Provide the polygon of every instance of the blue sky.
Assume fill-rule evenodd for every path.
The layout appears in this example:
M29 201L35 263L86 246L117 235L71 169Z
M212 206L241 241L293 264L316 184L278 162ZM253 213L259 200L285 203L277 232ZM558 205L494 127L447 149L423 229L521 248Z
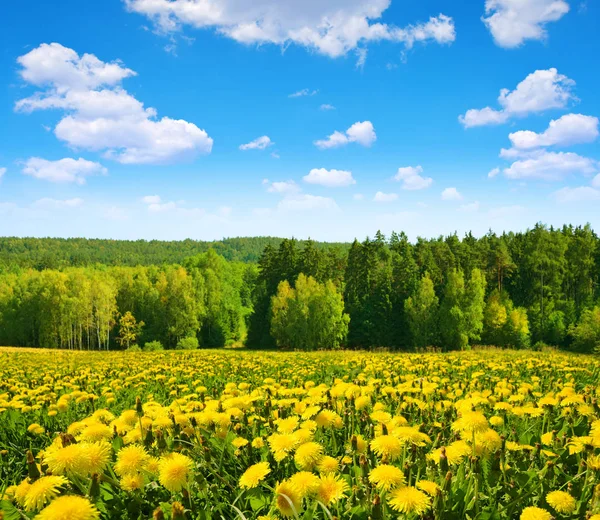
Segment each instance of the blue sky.
M3 2L0 8L0 132L0 234L23 236L70 236L161 239L217 239L227 236L273 235L338 241L402 229L410 236L526 229L539 220L553 225L590 223L600 230L600 151L598 143L600 26L600 5L595 1L549 0L487 0L453 3L445 1L349 0L101 0L48 2Z

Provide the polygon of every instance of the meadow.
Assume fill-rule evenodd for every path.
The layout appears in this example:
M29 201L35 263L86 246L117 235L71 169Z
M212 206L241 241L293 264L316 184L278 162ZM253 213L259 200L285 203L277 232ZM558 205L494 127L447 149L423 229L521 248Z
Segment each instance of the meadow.
M147 519L386 519L600 519L600 358L556 352L489 350L447 353L403 354L352 352L283 353L210 350L174 352L81 352L0 348L0 494L4 520L35 518L40 520Z

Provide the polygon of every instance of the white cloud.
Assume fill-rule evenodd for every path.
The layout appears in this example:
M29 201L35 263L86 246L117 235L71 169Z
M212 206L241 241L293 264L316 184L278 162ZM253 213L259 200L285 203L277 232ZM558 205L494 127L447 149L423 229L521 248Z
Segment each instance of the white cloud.
M154 213L165 212L177 209L178 207L176 202L170 201L163 203L152 203L148 205L148 211Z
M454 187L450 187L443 190L441 196L442 200L449 201L459 201L463 199L463 197L461 193Z
M94 175L106 175L107 169L100 164L96 162L89 161L82 158L76 159L68 158L52 161L36 157L32 157L24 163L22 171L24 174L32 176L36 178L58 183L64 182L67 183L71 182L82 185L86 183L86 177Z
M330 104L324 104L320 105L320 110L324 111L335 110L336 108L336 107Z
M287 196L278 203L277 209L281 211L311 211L324 210L329 211L334 210L338 210L339 208L335 201L331 198L306 194L300 194L302 195Z
M156 109L145 108L143 104L123 89L120 84L122 80L136 74L117 61L106 63L90 54L79 55L73 50L56 43L44 44L17 59L21 66L20 75L26 81L43 89L29 97L16 102L15 109L22 112L31 112L35 110L58 109L66 112L54 129L55 135L72 147L104 152L105 157L127 164L133 163L144 164L171 162L201 153L211 153L213 141L206 132L190 122L164 117L158 120Z
M340 147L355 142L369 148L377 139L373 124L369 121L355 123L343 133L338 131L336 131L324 140L318 140L313 143L320 149L326 149Z
M76 198L63 200L59 200L51 198L43 198L36 201L31 206L36 209L47 210L58 210L63 209L78 208L82 206L84 202L82 198Z
M183 24L202 29L215 29L220 33L243 44L262 44L269 43L284 46L292 43L315 50L320 53L332 57L338 57L364 47L368 42L385 40L401 43L407 48L411 48L416 42L434 41L441 44L454 42L455 32L453 20L442 14L426 22L401 28L379 22L392 0L329 0L325 2L300 2L296 0L256 0L251 2L224 0L203 1L199 0L124 0L128 10L148 16L161 31L166 33L179 30Z
M8 169L4 167L0 167L0 179L4 176L7 170Z
M359 201L364 199L364 195L362 193L358 193L353 195L353 199Z
M268 179L264 179L262 184L267 186L267 190L269 193L290 194L301 192L301 188L293 180L285 181L270 182Z
M498 167L496 167L494 168L488 172L488 178L493 178L497 176L500 172L500 168Z
M536 179L548 181L555 181L560 180L572 173L591 174L598 172L598 164L592 159L569 152L554 152L540 151L530 157L518 160L514 162L507 168L503 170L504 175L510 179Z
M259 137L248 143L240 145L239 148L241 150L249 150L254 149L263 150L275 144L268 136L264 135L264 136Z
M475 202L464 204L460 206L459 205L458 211L468 213L475 212L479 211L480 207L480 203L477 201L473 201Z
M328 170L324 168L317 169L312 169L309 174L303 177L304 181L310 184L315 184L328 187L345 187L356 183L350 171L332 169Z
M600 189L597 189L587 186L574 187L576 188L565 187L557 191L553 195L559 203L589 202L592 201L600 201Z
M494 124L500 124L505 122L511 117L518 116L522 117L528 114L556 108L564 108L571 100L575 99L572 93L572 88L576 83L566 76L559 74L556 68L551 68L547 70L537 70L527 76L524 80L520 82L514 90L502 89L498 98L502 110L498 110L488 107L481 109L470 109L463 115L459 115L459 122L466 128Z
M527 211L525 207L518 205L513 205L509 206L504 206L492 208L488 212L488 217L495 220L498 219L503 220L509 218L517 216L522 215Z
M600 189L600 173L593 178L592 183L591 183L593 187L598 188Z
M373 201L378 202L392 202L398 199L398 195L395 193L386 193L379 191L375 194Z
M513 146L520 149L529 149L557 145L565 146L582 143L588 143L594 141L599 135L598 127L599 121L597 117L583 115L581 114L567 114L557 119L550 122L548 128L542 133L537 133L532 131L522 130L509 134L509 138Z
M217 214L222 217L227 217L231 216L232 212L233 212L233 208L228 206L221 206L218 210Z
M143 196L142 201L146 204L150 205L151 204L160 204L161 200L161 197L157 195L151 195L147 196Z
M400 167L393 179L402 182L402 189L409 190L419 190L427 188L433 183L433 179L431 178L421 176L423 169L420 165L415 167L410 166L406 167Z
M311 90L307 88L300 90L289 95L288 97L291 98L295 98L309 96L313 96L317 94L319 90Z
M485 12L486 16L482 19L494 38L495 43L499 46L507 48L513 48L518 46L526 40L544 40L547 35L545 27L547 23L557 21L569 11L569 4L563 0L485 0Z

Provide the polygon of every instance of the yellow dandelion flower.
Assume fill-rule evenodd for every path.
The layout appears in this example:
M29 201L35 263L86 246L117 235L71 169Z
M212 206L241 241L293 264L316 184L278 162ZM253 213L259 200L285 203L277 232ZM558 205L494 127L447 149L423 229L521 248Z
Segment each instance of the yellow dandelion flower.
M530 506L532 507L526 507L521 513L519 520L551 520L552 516L549 512L543 509L536 507Z
M13 495L15 500L19 505L24 506L25 500L31 484L28 478L24 480L19 484L15 487Z
M99 442L91 443L83 443L79 444L82 455L85 460L85 466L87 473L91 475L96 473L100 475L110 462L112 450L111 445L104 441Z
M308 471L300 471L290 476L289 482L298 492L302 498L306 497L315 493L319 486L320 480L318 476Z
M334 457L328 456L323 456L320 460L317 466L318 471L325 474L328 473L333 473L339 470L339 466L338 461Z
M132 445L122 448L117 454L117 460L114 466L115 473L120 476L123 476L129 474L137 474L143 469L149 458L149 456L143 446L137 445Z
M88 426L82 430L79 436L79 440L93 442L105 440L112 439L113 435L113 429L105 424L99 423L93 423Z
M416 514L421 515L430 508L431 502L430 498L424 493L413 487L400 487L391 492L388 499L390 506L396 511L406 514Z
M381 464L370 471L368 479L371 483L375 484L378 489L385 491L405 484L405 478L401 469L395 466L385 464Z
M293 435L283 434L274 434L267 438L271 450L276 461L280 462L287 457L289 453L295 449L298 443L297 439Z
M559 513L564 514L570 514L574 512L577 504L575 498L568 493L563 491L552 491L546 495L546 501L553 509Z
M275 491L275 505L282 516L287 517L297 516L300 511L302 499L297 489L288 481L283 481L276 486Z
M36 423L32 423L27 429L28 432L33 434L36 435L41 435L45 433L45 428L40 425Z
M56 475L68 475L83 476L87 475L87 462L82 452L81 445L77 444L72 444L67 446L51 450L43 455L43 459L46 464L52 473Z
M297 448L294 458L300 469L310 470L318 463L322 456L323 452L323 448L320 444L313 442L309 442L303 444Z
M145 481L143 474L140 473L136 474L126 474L120 479L120 483L121 487L124 491L131 492L135 491L140 490L144 487Z
M41 509L59 494L59 489L68 484L68 480L62 476L44 476L35 481L29 486L23 502L24 509L29 512L42 510Z
M427 480L421 480L417 482L416 487L429 495L433 497L437 495L441 490L440 486L434 482Z
M258 437L252 440L252 447L256 449L260 449L260 448L264 447L264 440L262 437Z
M290 434L295 431L298 427L299 423L299 419L297 416L293 416L285 419L279 419L277 422L277 429L279 433L286 434Z
M477 433L482 432L489 428L489 424L484 415L480 412L466 412L461 415L461 417L452 423L452 430L464 433Z
M159 482L167 489L172 492L177 492L186 486L188 481L191 476L193 465L193 461L188 457L179 453L171 453L160 460L159 467Z
M239 486L246 489L250 489L258 486L258 484L271 472L268 462L260 462L249 467L242 475L239 480Z
M340 500L349 488L347 482L342 478L332 474L328 474L320 477L319 487L317 488L316 492L318 500L327 506Z
M384 457L391 461L393 461L400 457L403 450L401 441L395 437L390 435L382 435L372 440L370 444L372 450L380 457Z
M100 513L92 503L85 498L77 496L61 496L54 500L34 518L37 520L96 520L100 518Z

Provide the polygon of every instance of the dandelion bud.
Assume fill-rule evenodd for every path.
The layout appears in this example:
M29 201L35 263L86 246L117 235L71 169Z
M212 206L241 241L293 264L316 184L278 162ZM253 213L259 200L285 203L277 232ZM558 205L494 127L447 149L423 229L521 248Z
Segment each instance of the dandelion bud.
M356 435L353 435L351 439L351 442L352 450L356 452L358 449L358 440Z
M141 417L143 414L143 410L141 398L139 396L137 397L136 398L136 411Z
M447 456L445 447L442 447L440 453L440 468L443 472L447 472L449 468Z
M375 495L375 496L372 503L372 517L371 515L372 520L382 520L383 518L383 512L382 508L381 499L379 495Z
M172 520L185 520L185 511L184 507L181 503L177 502L173 502L172 507Z
M99 497L100 495L100 476L96 473L95 472L92 476L90 485L88 493L91 499L95 499Z
M158 507L154 510L153 515L153 520L164 520L165 518L164 514L161 508L159 507Z
M29 478L33 481L37 480L41 475L31 450L28 450L26 456L27 465L28 469L28 474Z

